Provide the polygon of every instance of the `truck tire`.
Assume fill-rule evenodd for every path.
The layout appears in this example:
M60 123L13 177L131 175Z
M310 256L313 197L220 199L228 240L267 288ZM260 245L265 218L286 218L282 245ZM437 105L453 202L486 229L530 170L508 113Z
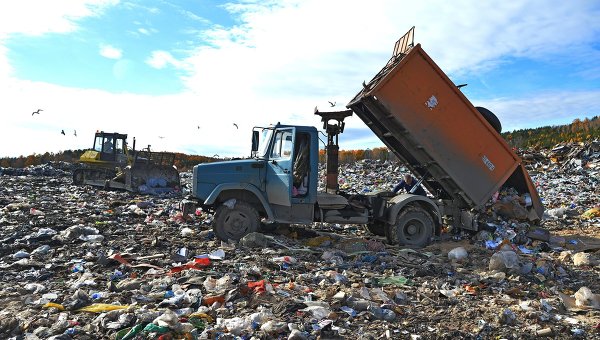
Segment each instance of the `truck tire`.
M232 240L238 241L247 234L257 231L260 223L259 215L255 208L246 202L238 200L232 208L229 207L223 204L218 207L215 214L215 218L213 224L213 230L218 239L225 241Z
M497 117L496 115L486 108L482 107L476 107L476 108L480 113L493 128L500 134L502 130L502 126L500 121Z
M366 224L366 229L373 234L379 236L386 236L385 230L386 226L385 222L377 221L373 221L372 223L368 224Z
M433 234L434 228L434 221L430 214L425 210L421 208L412 206L401 210L394 225L388 225L386 229L386 236L390 244L396 244L409 246L422 247L428 245Z

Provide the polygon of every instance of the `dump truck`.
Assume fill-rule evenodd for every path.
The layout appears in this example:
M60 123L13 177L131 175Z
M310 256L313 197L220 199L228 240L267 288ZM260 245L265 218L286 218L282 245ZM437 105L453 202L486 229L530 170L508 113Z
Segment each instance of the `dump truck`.
M365 225L376 234L385 235L389 243L419 247L427 245L434 235L439 235L443 225L476 231L480 227L477 220L494 194L504 186L515 188L521 197L527 198L528 218L533 221L541 220L543 208L535 187L521 161L499 134L500 123L492 112L484 108L476 108L419 45L414 46L414 27L397 41L390 61L368 83L363 82L361 90L347 105L347 110L331 112L314 112L320 117L327 134L326 157L326 183L324 191L318 191L319 170L318 166L319 146L318 130L314 126L278 125L253 128L251 157L247 159L196 165L193 170L192 197L204 209L214 212L213 230L218 238L224 240L238 240L245 235L258 230L263 222L283 225L321 222ZM338 182L338 135L344 131L345 119L355 113L398 158L429 192L428 196L380 191L363 194L339 191Z
M179 172L174 165L175 154L166 152L152 152L149 144L147 148L140 150L135 149L135 137L133 141L133 146L130 150L127 141L127 134L112 132L97 131L95 135L93 146L82 154L78 162L79 166L73 172L73 183L77 185L90 185L106 188L127 190L132 192L154 194L179 193L181 188Z

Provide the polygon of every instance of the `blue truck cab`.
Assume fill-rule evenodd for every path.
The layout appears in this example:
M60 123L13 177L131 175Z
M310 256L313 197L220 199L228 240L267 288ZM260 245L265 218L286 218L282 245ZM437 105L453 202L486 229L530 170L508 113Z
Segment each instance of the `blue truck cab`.
M314 221L314 207L317 201L318 161L318 133L316 127L306 126L277 125L268 127L254 127L252 137L252 157L247 159L200 164L194 167L192 195L206 208L215 209L215 232L220 239L237 239L250 232L256 231L261 220L282 223L310 223Z

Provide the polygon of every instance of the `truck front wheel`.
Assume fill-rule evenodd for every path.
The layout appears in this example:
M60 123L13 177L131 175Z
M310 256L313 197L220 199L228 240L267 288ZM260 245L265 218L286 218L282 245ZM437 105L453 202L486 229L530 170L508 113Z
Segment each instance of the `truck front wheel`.
M215 218L213 224L213 230L218 239L226 241L229 240L235 240L237 241L246 235L252 232L256 232L260 223L259 215L255 208L246 202L237 200L231 208L229 204L223 204L218 207L215 214Z
M400 212L394 225L387 225L386 235L389 243L411 246L422 247L428 245L433 234L434 226L434 222L430 214L422 208L416 207L407 207Z

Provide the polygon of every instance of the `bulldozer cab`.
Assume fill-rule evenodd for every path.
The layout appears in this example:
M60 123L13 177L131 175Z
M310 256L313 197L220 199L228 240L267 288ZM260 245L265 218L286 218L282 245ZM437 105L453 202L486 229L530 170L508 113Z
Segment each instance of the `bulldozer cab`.
M96 132L94 142L93 150L99 152L99 159L103 161L127 164L127 134Z

